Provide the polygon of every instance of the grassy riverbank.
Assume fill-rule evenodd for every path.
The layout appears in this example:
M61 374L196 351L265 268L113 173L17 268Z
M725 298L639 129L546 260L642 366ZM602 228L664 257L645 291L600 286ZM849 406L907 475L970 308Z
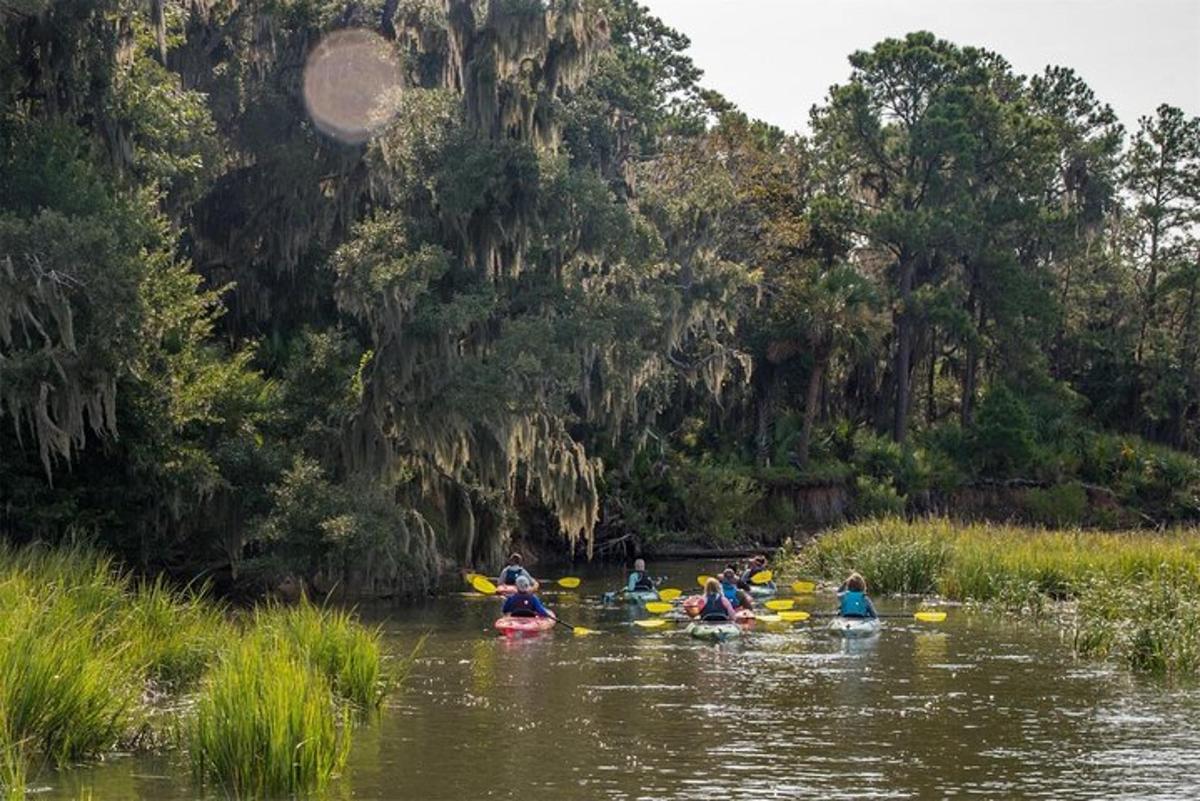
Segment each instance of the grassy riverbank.
M853 569L865 574L873 593L939 594L949 599L985 603L1010 611L1035 616L1062 609L1054 601L1073 601L1072 614L1063 618L1072 629L1077 650L1083 654L1115 658L1138 670L1163 673L1192 673L1200 671L1200 530L1189 529L1166 533L1136 532L1102 533L1073 530L1038 530L998 525L959 525L943 520L916 521L880 520L849 526L818 539L783 570L837 580Z
M348 743L346 729L352 710L378 707L388 686L378 632L366 629L346 613L303 604L293 607L266 606L251 613L234 613L197 593L175 593L159 583L142 584L118 570L108 559L86 549L0 548L0 783L7 799L23 798L25 784L42 765L59 766L94 758L113 750L183 747L188 750L198 781L216 783L238 797L296 793L324 786L344 765ZM183 696L195 703L172 703Z

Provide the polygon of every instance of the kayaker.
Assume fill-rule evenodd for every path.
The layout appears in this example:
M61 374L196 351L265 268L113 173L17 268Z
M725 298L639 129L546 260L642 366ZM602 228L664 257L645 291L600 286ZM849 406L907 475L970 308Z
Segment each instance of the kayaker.
M546 609L538 597L534 593L534 584L528 576L519 576L516 580L515 585L518 591L506 599L502 608L502 613L516 617L553 617L552 613Z
M726 596L721 582L714 578L709 578L705 585L704 603L700 610L699 619L706 621L734 621L735 610Z
M742 575L739 583L744 589L748 589L753 583L753 578L758 574L767 570L767 561L766 556L760 554L753 557Z
M866 582L862 575L857 572L852 572L839 588L838 593L840 604L839 616L843 617L858 618L876 618L878 615L871 601L866 593Z
M655 583L653 579L647 572L645 561L639 558L635 560L633 569L629 575L626 587L626 592L647 591L655 591Z
M534 592L538 589L538 583L528 572L522 565L522 556L518 553L512 553L508 559L508 563L499 575L497 584L501 586L516 586L519 578L524 577L529 581Z
M727 567L721 577L719 584L724 596L734 608L753 609L753 598L749 593L739 587L736 574L732 567Z

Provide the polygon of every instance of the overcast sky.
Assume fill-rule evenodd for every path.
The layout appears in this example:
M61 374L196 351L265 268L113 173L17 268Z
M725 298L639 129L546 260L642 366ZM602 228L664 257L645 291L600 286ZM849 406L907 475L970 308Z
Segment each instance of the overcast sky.
M704 84L724 94L748 113L791 131L807 129L808 108L823 100L830 84L844 82L850 70L845 57L882 39L925 28L956 43L981 46L1002 54L1020 74L1032 74L1052 63L1071 67L1091 86L1101 100L1110 103L1128 128L1164 101L1180 107L1193 116L1200 114L1200 0L639 0L655 14L692 40L691 57L705 73Z

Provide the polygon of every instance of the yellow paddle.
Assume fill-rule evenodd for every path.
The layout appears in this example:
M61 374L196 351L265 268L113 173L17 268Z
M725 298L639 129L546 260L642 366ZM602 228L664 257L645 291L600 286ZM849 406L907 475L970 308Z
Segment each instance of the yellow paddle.
M789 622L801 622L810 619L810 612L797 610L795 611L783 611L779 612L779 616L782 621Z
M581 579L577 577L566 577L554 580L548 579L540 579L538 580L540 584L556 584L561 587L569 589L573 589L579 587L581 583Z
M707 582L713 577L705 575L701 575L697 577L697 584L702 587L706 587Z
M497 586L484 576L477 574L473 574L470 579L470 584L476 591L486 595L494 595L497 591Z
M649 629L654 628L660 628L673 622L666 619L660 618L656 618L652 619L635 620L634 624L640 627Z
M682 596L682 590L673 588L666 588L658 591L659 596L662 601L672 601L677 599Z
M645 607L648 612L655 614L660 614L672 611L674 608L674 604L658 601L646 602Z
M773 599L765 602L765 606L769 609L777 611L789 610L794 607L795 601L791 599Z
M912 616L918 621L935 623L945 621L948 613L936 611L918 611Z
M757 573L750 579L751 583L760 585L770 583L773 578L773 572L770 570L764 570Z
M799 594L810 594L814 592L816 586L814 582L808 581L796 581L791 585L794 593Z
M597 634L601 632L566 623L556 617L554 619L557 624L562 625L572 630L572 633L576 636L583 636Z
M755 613L755 620L759 622L771 623L776 622L780 622L783 618L781 613Z

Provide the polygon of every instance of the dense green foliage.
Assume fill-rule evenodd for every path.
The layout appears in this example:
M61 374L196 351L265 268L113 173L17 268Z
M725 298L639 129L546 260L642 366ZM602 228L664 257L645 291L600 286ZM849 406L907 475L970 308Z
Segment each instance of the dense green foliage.
M1199 122L1166 105L1129 135L1078 75L1063 67L1019 77L999 55L916 32L851 55L849 75L813 113L811 136L794 136L748 118L702 84L682 38L631 0L214 0L28 0L0 8L0 533L20 541L90 533L136 564L245 582L296 577L323 592L338 587L379 594L424 589L449 563L491 565L516 536L590 551L596 542L664 542L683 536L731 541L821 518L946 509L963 489L1019 482L1019 516L1034 522L1114 525L1200 516ZM302 65L326 57L340 28L370 30L386 84L357 86L373 106L355 134L329 121Z
M24 798L25 784L42 764L64 765L116 750L169 744L181 729L200 778L221 784L239 798L322 787L344 761L349 739L344 732L344 710L377 708L390 684L402 679L412 655L394 662L392 677L384 676L379 632L366 629L346 613L302 603L289 608L270 607L236 617L202 595L171 592L159 584L140 584L115 569L111 561L85 548L0 547L0 716L0 786L10 798ZM179 702L179 695L199 691L195 708Z
M838 582L854 569L864 574L873 593L939 594L948 599L976 602L1023 615L1066 614L1063 621L1071 629L1076 649L1083 654L1117 658L1134 669L1158 673L1193 673L1200 670L1200 532L1193 528L1164 533L1138 532L1101 533L1076 530L1037 530L991 525L964 526L937 519L913 522L892 519L852 525L823 537L778 566L783 574L817 576ZM1057 600L1076 602L1065 608L1054 605Z

